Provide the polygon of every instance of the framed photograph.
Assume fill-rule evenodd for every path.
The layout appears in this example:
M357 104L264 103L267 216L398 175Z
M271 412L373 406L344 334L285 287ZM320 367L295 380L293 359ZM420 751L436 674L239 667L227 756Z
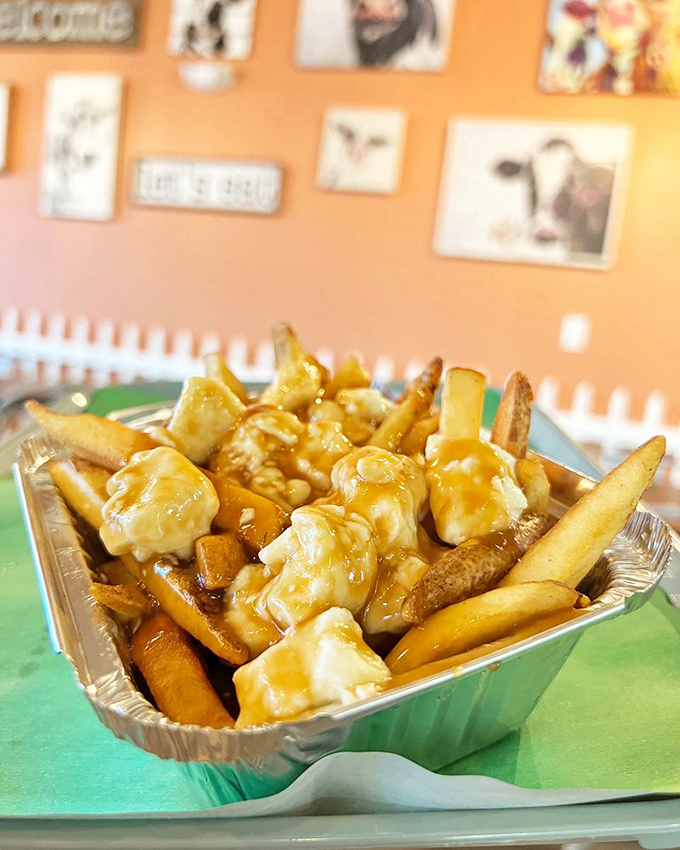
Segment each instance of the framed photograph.
M338 108L329 110L325 114L317 176L317 184L320 188L333 191L390 194L397 190L400 178L407 118L404 112L394 109L348 109Z
M4 171L7 166L7 143L9 115L10 87L8 83L0 82L0 171Z
M613 263L628 174L632 132L627 126L580 123L511 122L487 120L452 120L449 127L433 250L443 256L602 269L608 269Z
M176 157L158 158L149 157L137 160L134 173L133 194L134 203L141 206L229 212L272 214L279 210L281 197L282 169L275 163L228 160L194 160Z
M41 213L48 217L102 221L110 221L114 214L122 86L120 76L105 74L57 74L50 77L47 84L41 195Z
M547 29L539 81L540 88L546 93L595 93L602 92L624 95L636 93L657 93L675 95L680 94L680 0L551 0L548 12Z
M443 71L447 61L455 0L300 0L298 24L297 61L301 68L341 68L372 67L413 71Z
M253 38L257 0L173 0L172 5L168 51L174 55L183 55L207 58L244 59L251 55Z

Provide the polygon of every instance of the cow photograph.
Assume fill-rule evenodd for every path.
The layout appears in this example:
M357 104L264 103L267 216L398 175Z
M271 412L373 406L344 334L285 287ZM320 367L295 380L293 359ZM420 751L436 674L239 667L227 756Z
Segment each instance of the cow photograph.
M395 109L330 109L325 115L316 184L321 188L333 191L391 194L397 190L400 176L406 124L406 113Z
M171 54L205 58L244 59L251 56L256 8L256 0L173 0L168 49Z
M626 126L614 125L459 120L450 122L434 244L435 253L446 256L603 269L613 265L618 225L620 221L630 153L631 133Z
M680 0L552 0L549 10L539 83L543 92L556 94L595 93L601 92L622 95L653 93L678 95L680 91Z
M441 71L446 67L455 0L301 0L299 9L297 60L301 68L375 68L417 71Z
M121 77L105 74L55 74L49 79L46 98L41 201L42 214L49 217L103 221L109 221L113 216L115 197L122 84Z

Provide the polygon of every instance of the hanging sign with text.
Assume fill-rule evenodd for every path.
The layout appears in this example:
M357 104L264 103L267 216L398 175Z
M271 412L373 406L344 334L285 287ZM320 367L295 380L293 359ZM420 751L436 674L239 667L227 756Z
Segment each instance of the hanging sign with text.
M197 160L181 158L143 158L135 163L133 194L135 203L142 206L233 212L272 214L278 210L280 203L282 176L282 168L274 163L231 160Z
M142 0L0 0L0 47L18 45L48 47L76 45L88 45L112 48L130 48L138 46L141 26Z

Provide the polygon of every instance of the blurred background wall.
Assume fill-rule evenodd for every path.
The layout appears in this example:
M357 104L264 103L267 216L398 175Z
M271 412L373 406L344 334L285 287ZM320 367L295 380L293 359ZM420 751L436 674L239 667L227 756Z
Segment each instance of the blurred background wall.
M676 212L680 189L680 106L666 97L549 96L538 93L536 82L546 14L546 1L458 0L448 69L442 74L300 71L293 62L297 5L293 0L259 0L253 56L238 65L238 87L220 94L195 94L180 85L177 59L165 54L170 0L146 2L142 49L131 52L0 50L0 78L15 85L10 125L9 170L0 177L0 306L101 319L218 333L225 342L236 333L257 344L281 318L292 322L312 349L325 344L338 354L357 349L370 361L389 353L400 365L438 353L450 361L485 368L497 384L514 368L523 368L535 384L548 375L557 377L565 408L578 381L588 380L596 387L596 409L604 410L615 386L630 389L636 417L653 389L667 396L667 421L676 422L680 409L674 371L680 348L677 325L680 252ZM608 272L437 258L431 246L447 120L454 115L628 122L635 130L631 176L617 261ZM68 71L118 71L125 81L117 212L111 225L41 219L37 211L44 91L48 73ZM130 200L132 161L142 154L260 158L278 161L285 167L282 211L274 217L135 209ZM323 110L334 105L398 106L409 113L402 188L392 197L326 193L314 187ZM584 353L566 353L557 345L563 315L576 311L592 319L592 339Z

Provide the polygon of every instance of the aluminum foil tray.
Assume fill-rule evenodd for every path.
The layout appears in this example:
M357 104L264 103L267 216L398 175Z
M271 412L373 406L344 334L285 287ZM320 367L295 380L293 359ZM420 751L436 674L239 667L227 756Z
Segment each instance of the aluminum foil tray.
M88 589L102 553L96 543L81 534L43 464L64 452L46 437L38 434L23 443L14 471L40 583L54 651L65 653L75 670L76 680L101 720L115 734L160 757L179 761L207 804L218 805L237 797L252 798L273 794L290 784L308 765L334 751L385 751L399 754L433 771L497 740L521 726L568 657L584 629L600 621L635 610L649 598L670 559L673 544L662 520L642 509L635 514L580 587L594 602L581 617L479 659L365 700L305 720L242 730L218 730L174 723L157 711L136 688L125 635L120 625L93 599ZM570 469L541 457L552 486L553 510L560 513L593 486L593 481ZM137 429L164 421L171 411L165 406L153 405L112 415Z

